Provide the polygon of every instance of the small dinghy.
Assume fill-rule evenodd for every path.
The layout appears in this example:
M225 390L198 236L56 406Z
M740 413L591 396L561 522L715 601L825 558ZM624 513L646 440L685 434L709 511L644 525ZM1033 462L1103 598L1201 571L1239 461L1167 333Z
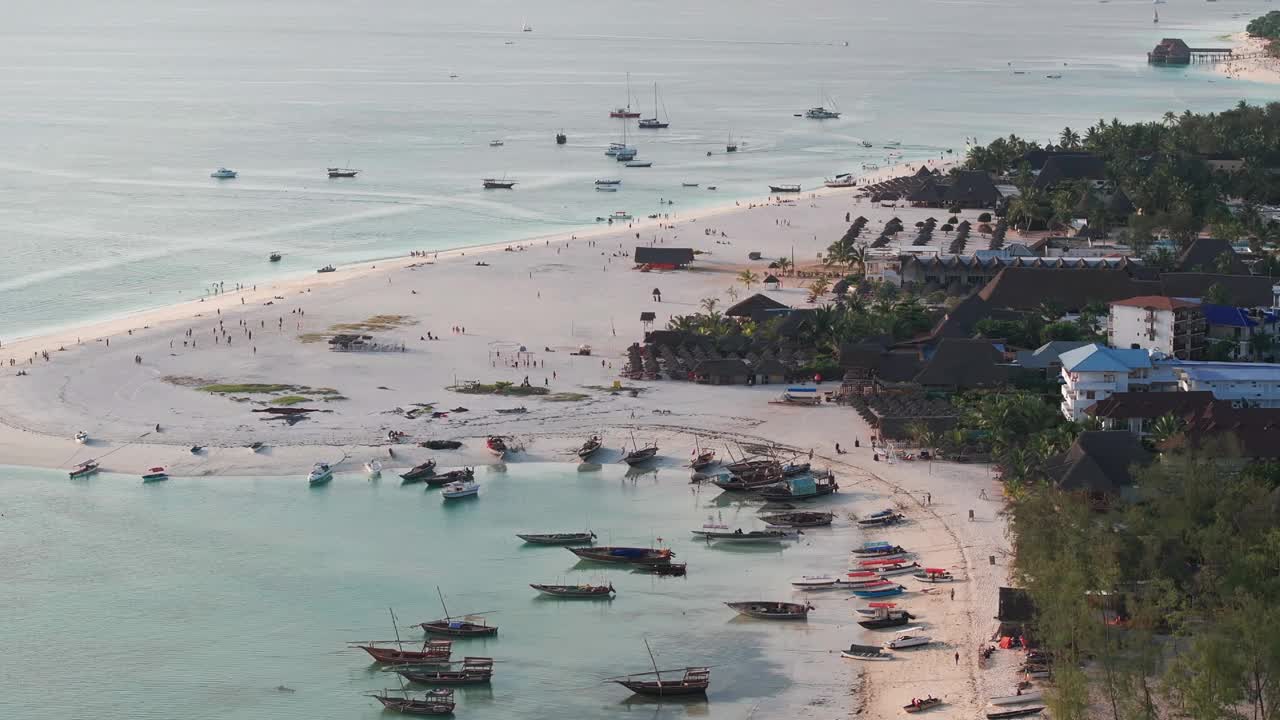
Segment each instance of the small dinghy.
M813 606L807 603L774 602L768 601L751 601L749 602L730 602L724 603L742 615L756 619L771 620L804 620Z
M851 644L847 650L841 652L841 658L869 661L886 661L892 659L892 655L884 652L882 648L874 646Z
M316 486L327 484L332 480L333 476L331 465L321 462L317 462L313 467L307 478L309 485Z
M478 496L479 485L470 479L457 482L452 482L444 486L441 491L441 495L445 500L449 500L473 497Z
M592 585L588 584L576 585L564 585L530 584L530 587L546 595L562 598L575 599L611 599L616 592L611 583L607 585Z
M939 698L929 696L922 699L916 699L910 704L903 706L904 711L908 713L918 713L941 705L944 702Z
M517 537L530 544L547 545L564 545L568 544L579 545L589 545L596 539L596 535L590 531L578 533L555 533L543 534L517 533Z
M96 473L99 468L99 464L94 460L87 460L69 471L69 477L72 479L83 477Z
M376 459L369 459L364 465L365 470L370 478L375 478L380 476L382 471L382 465L380 461Z
M936 583L950 582L955 579L950 572L943 568L924 568L922 571L914 572L913 577L921 582Z
M89 437L86 431L77 431L74 436L75 442L79 444L86 444Z

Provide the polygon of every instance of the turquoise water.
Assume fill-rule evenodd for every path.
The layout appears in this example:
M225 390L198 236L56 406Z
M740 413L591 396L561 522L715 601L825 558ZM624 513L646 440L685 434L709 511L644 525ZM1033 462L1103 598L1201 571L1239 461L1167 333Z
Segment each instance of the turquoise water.
M1273 87L1216 79L1202 69L1148 68L1144 52L1166 35L1205 45L1271 6L1261 0L1168 3L1154 26L1148 1L915 0L875 4L820 0L800 6L768 0L637 0L620 6L588 0L551 0L527 7L491 0L435 2L121 0L113 3L16 1L0 31L0 137L0 216L5 234L0 290L0 338L198 296L212 283L255 282L348 262L567 231L621 208L639 216L665 209L680 212L764 194L769 183L816 183L823 176L885 162L884 142L900 139L905 159L923 159L1013 130L1045 141L1066 124L1081 127L1104 117L1155 119L1168 110L1207 110L1275 98ZM652 82L659 82L672 129L632 134L630 139L654 168L626 170L601 153L622 127L606 112L626 102L625 73L632 73L633 107L652 112ZM793 117L826 95L846 114L838 121L818 122ZM483 192L480 178L507 174L521 182L514 192ZM358 179L328 181L322 171L332 164L360 168ZM594 178L624 177L618 194L594 193ZM239 180L215 182L207 174L221 164L241 171ZM719 185L719 192L680 189L682 180ZM743 148L735 157L722 153L730 132ZM567 147L552 143L559 128L570 135ZM265 262L272 249L286 254L282 264Z
M345 641L393 638L387 607L393 605L403 626L441 616L434 588L441 585L452 612L487 611L501 629L497 639L455 641L455 656L488 655L499 661L491 689L459 689L459 718L589 718L640 712L642 717L744 718L771 717L788 698L845 697L854 670L820 649L837 649L857 638L845 596L823 596L807 624L771 623L739 619L721 601L791 597L786 578L842 569L848 547L862 539L852 527L813 530L806 542L755 550L709 548L688 535L712 514L749 526L756 509L717 502L715 493L692 489L684 471L665 470L628 479L620 467L584 473L565 465L510 465L506 473L479 471L480 498L444 506L437 493L393 481L341 475L328 487L310 490L300 478L181 478L145 486L133 477L107 475L69 482L63 473L0 466L0 595L5 606L0 632L6 655L0 717L34 720L74 718L375 718L382 708L360 693L394 685L395 676L375 672L364 652L345 648ZM661 535L689 566L688 578L657 578L607 566L581 565L565 549L523 546L513 532L571 530L594 528L602 543L644 545ZM601 678L648 669L644 637L652 644L662 667L716 664L708 702L657 705L630 701L628 691ZM527 583L610 580L619 592L612 602L545 600ZM858 495L844 491L825 506L848 508Z

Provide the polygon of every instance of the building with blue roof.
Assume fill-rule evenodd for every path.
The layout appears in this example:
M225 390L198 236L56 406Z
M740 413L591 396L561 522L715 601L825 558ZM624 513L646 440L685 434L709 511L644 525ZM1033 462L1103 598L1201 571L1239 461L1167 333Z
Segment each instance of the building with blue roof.
M1163 362L1153 363L1151 354L1145 349L1117 349L1093 343L1060 353L1062 391L1061 410L1066 418L1073 421L1082 421L1087 416L1086 409L1118 392L1176 389L1176 385L1168 364Z

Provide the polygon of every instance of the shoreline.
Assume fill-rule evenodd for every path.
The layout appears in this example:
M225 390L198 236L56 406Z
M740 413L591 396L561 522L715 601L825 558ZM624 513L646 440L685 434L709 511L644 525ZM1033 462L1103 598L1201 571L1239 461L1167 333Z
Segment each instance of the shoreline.
M1232 79L1238 79L1271 84L1280 84L1280 58L1270 54L1268 48L1270 41L1252 36L1246 30L1228 35L1234 54L1241 54L1250 56L1243 59L1236 59L1214 64L1213 73Z

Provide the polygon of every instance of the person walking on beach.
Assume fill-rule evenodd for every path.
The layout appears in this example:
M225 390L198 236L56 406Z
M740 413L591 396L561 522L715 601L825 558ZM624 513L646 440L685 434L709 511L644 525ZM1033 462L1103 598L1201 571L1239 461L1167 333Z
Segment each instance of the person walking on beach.
M953 587L950 590L950 598L953 602L955 597L955 592Z
M955 654L955 663L957 667L958 665L960 656L958 650Z

